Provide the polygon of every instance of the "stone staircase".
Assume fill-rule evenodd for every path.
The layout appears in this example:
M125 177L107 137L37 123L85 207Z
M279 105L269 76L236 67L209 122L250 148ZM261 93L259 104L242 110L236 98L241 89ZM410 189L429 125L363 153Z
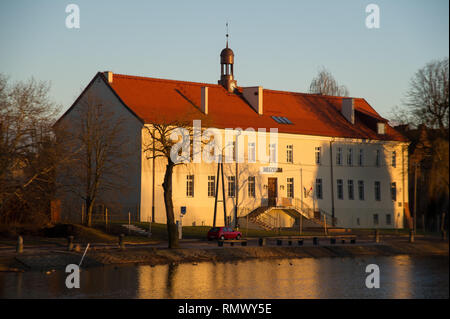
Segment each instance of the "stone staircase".
M255 225L256 225L265 230L271 230L276 229L277 220L266 213L274 209L280 210L297 220L294 225L295 228L299 226L299 217L303 215L303 225L307 228L323 228L325 225L325 220L327 226L331 226L332 222L330 215L320 209L316 212L306 204L299 205L300 200L296 199L294 203L290 206L262 206L255 209L248 214L249 215L241 218L245 220L248 216L248 221Z

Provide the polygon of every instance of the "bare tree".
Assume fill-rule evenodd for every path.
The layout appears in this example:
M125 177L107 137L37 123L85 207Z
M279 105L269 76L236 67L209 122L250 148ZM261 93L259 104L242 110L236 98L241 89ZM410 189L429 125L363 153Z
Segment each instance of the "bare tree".
M58 170L63 189L74 194L83 200L86 213L85 225L92 227L92 215L96 204L103 192L118 190L125 190L126 186L125 170L127 166L127 157L131 154L127 150L127 140L122 127L123 119L118 116L100 99L93 95L87 95L79 102L72 120L58 123L58 138L65 143L65 152L70 155L70 161L66 161Z
M449 126L449 61L446 57L445 59L432 61L417 71L410 81L410 87L406 95L406 107L410 112L415 125L424 124L430 128L437 128L441 130L448 130Z
M193 145L194 138L198 138L201 143L200 148L204 143L200 138L201 132L195 132L189 121L185 120L160 120L153 123L149 126L145 126L148 138L148 142L142 147L147 159L158 158L162 158L166 160L166 167L163 184L164 196L164 202L166 210L167 228L169 244L169 248L175 248L179 246L178 235L178 230L176 226L174 212L172 192L172 179L174 167L180 165L192 160L195 152L201 152L201 150L194 150ZM174 145L180 142L183 137L179 137L179 129L185 132L184 137L184 142L189 144L190 151L186 154L177 152L181 159L179 162L175 163L172 159L172 154ZM172 136L178 136L178 139L173 139ZM184 118L190 118L188 116Z
M337 81L335 80L333 76L326 68L322 68L318 73L318 74L312 81L310 85L310 90L309 88L310 93L327 95L334 96L348 96L349 92L345 85L339 85Z
M45 220L48 214L49 201L53 195L54 187L54 170L60 156L51 125L57 112L57 106L50 100L48 95L50 87L49 83L36 81L32 78L27 81L10 84L7 77L0 73L0 221L5 223L16 222L41 222Z

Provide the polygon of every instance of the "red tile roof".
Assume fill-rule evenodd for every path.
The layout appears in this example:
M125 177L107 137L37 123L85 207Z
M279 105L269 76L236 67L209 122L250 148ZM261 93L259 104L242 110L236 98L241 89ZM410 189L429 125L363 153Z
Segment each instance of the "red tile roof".
M155 121L165 121L202 119L202 127L231 128L240 128L244 129L251 127L255 129L262 128L278 128L278 132L283 133L384 140L406 141L405 137L386 124L386 135L376 135L376 127L369 127L366 121L359 120L358 112L376 122L381 121L387 122L362 98L354 98L356 124L352 125L341 114L342 97L337 97L300 93L279 91L264 89L263 94L263 115L258 115L239 93L235 94L229 93L221 86L217 84L209 84L114 74L113 81L110 85L115 92L132 111L146 123L151 123ZM202 86L208 86L209 92L208 115L204 115L201 111L201 90ZM290 125L277 123L271 116L285 116L294 124Z

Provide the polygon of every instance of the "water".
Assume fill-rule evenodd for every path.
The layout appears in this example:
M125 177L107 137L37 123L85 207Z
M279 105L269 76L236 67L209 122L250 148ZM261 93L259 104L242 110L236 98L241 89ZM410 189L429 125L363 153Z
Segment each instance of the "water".
M220 298L399 298L449 298L449 269L448 257L424 257L394 256L396 257L295 259L273 260L256 260L222 263L202 262L197 265L189 264L150 266L145 265L109 266L85 269L81 271L80 289L68 289L65 285L66 272L57 271L48 275L43 272L0 273L0 298ZM368 289L365 285L366 276L365 269L368 264L377 264L380 269L380 289Z

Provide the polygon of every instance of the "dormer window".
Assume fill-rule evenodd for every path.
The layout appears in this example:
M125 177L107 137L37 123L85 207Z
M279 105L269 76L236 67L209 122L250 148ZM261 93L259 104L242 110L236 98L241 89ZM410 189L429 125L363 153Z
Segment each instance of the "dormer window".
M277 123L282 124L293 124L288 118L279 116L271 116Z

